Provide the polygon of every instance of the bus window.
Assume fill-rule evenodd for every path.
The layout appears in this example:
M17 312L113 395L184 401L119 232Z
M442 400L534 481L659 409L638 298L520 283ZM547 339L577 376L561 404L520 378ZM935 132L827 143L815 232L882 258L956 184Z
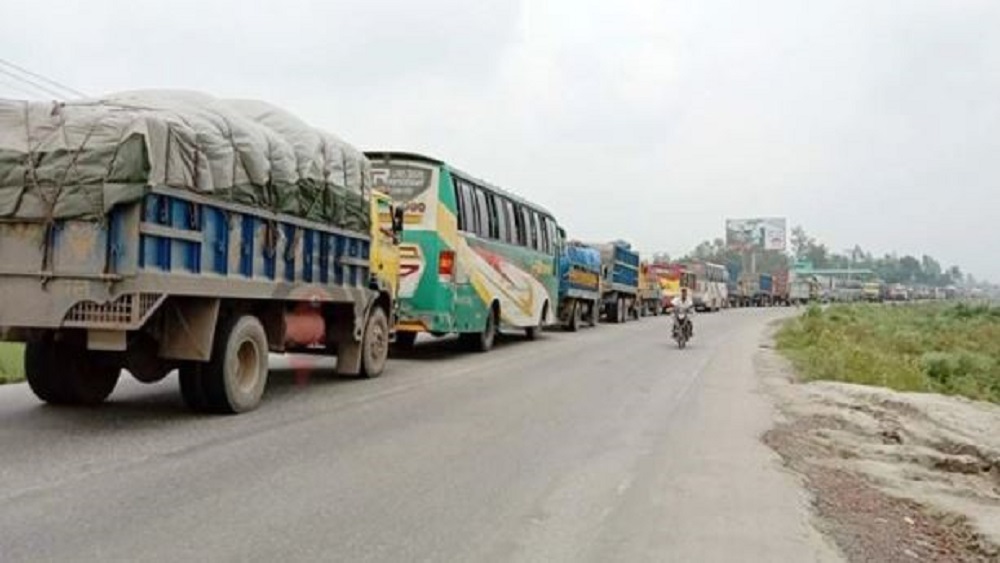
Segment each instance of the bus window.
M546 253L551 253L548 230L543 217L536 213L533 216L536 229L539 234L539 246L536 248Z
M550 217L543 217L549 237L550 245L550 253L554 254L559 252L563 242L561 238L558 234L554 219Z
M456 204L457 212L457 221L458 229L463 231L467 230L466 224L467 216L463 209L464 205L464 199L459 181L453 177L453 184L457 205Z
M488 220L488 238L496 240L499 236L499 229L494 199L492 193L488 191L483 191L486 203L486 207Z
M513 202L505 199L504 201L507 211L508 226L509 238L508 242L512 244L519 244L518 240L518 224L516 218L516 211Z
M498 196L491 194L490 198L495 212L495 223L497 234L497 239L503 242L509 242L509 236L506 206L503 199Z
M526 232L525 245L529 248L537 248L537 229L532 219L533 215L529 209L523 206L521 207Z
M519 242L520 245L526 247L530 246L530 222L527 211L524 207L518 204L517 208L521 232L521 236Z
M475 188L475 194L476 208L478 213L479 223L476 233L483 238L490 238L492 229L489 214L489 210L485 192L479 188Z
M455 191L460 195L459 223L460 228L466 232L475 233L478 231L478 225L475 202L472 186L468 183L458 179L457 184L459 189Z

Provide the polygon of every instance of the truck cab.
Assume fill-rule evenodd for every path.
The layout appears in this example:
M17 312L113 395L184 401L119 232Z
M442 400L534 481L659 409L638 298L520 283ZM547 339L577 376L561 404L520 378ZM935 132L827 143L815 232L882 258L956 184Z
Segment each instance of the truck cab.
M399 235L402 230L402 209L394 206L391 197L383 192L372 191L370 209L371 217L371 243L370 255L372 274L375 284L387 290L395 304L399 283L400 262Z

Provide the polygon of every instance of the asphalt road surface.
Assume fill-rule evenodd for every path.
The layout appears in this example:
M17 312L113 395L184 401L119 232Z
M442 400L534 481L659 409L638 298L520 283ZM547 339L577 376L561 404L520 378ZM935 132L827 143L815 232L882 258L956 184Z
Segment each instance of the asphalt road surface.
M381 378L368 381L339 378L321 369L303 369L315 359L291 360L293 370L273 373L264 404L257 411L234 417L191 415L181 404L173 377L152 386L123 379L109 403L97 409L54 408L38 403L25 385L0 386L0 561L751 561L836 560L834 552L812 526L806 493L758 438L772 424L773 412L753 373L753 358L766 323L788 312L773 310L736 310L697 317L695 338L683 352L668 340L668 320L658 317L622 326L604 325L575 334L547 333L536 343L512 337L485 356L458 352L449 341L428 342L393 362Z

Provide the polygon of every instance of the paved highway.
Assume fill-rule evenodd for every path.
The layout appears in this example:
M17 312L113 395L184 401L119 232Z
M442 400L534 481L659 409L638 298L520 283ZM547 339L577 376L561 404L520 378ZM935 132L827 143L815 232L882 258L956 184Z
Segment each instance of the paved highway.
M753 373L753 357L765 324L786 313L778 310L737 310L696 317L696 335L689 349L680 351L668 340L668 322L661 317L621 326L602 326L575 334L549 333L533 344L512 337L486 356L458 353L449 342L430 342L393 361L383 378L367 381L341 379L319 369L274 372L264 404L255 412L235 417L194 416L181 407L174 377L149 387L124 379L107 405L93 410L53 408L39 404L24 385L0 387L0 561L15 561L667 561L835 561L836 556L811 526L807 495L758 438L772 423L773 412Z

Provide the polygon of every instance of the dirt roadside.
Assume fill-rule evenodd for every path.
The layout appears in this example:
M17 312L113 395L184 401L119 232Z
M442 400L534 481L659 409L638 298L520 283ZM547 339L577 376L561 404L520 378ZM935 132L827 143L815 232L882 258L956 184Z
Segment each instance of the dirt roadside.
M774 400L779 414L776 424L762 439L779 454L790 469L802 475L813 496L820 529L831 536L849 561L1000 561L1000 406L931 394L899 393L884 389L828 382L799 383L789 362L772 349L774 325L766 334L754 363L764 389Z

